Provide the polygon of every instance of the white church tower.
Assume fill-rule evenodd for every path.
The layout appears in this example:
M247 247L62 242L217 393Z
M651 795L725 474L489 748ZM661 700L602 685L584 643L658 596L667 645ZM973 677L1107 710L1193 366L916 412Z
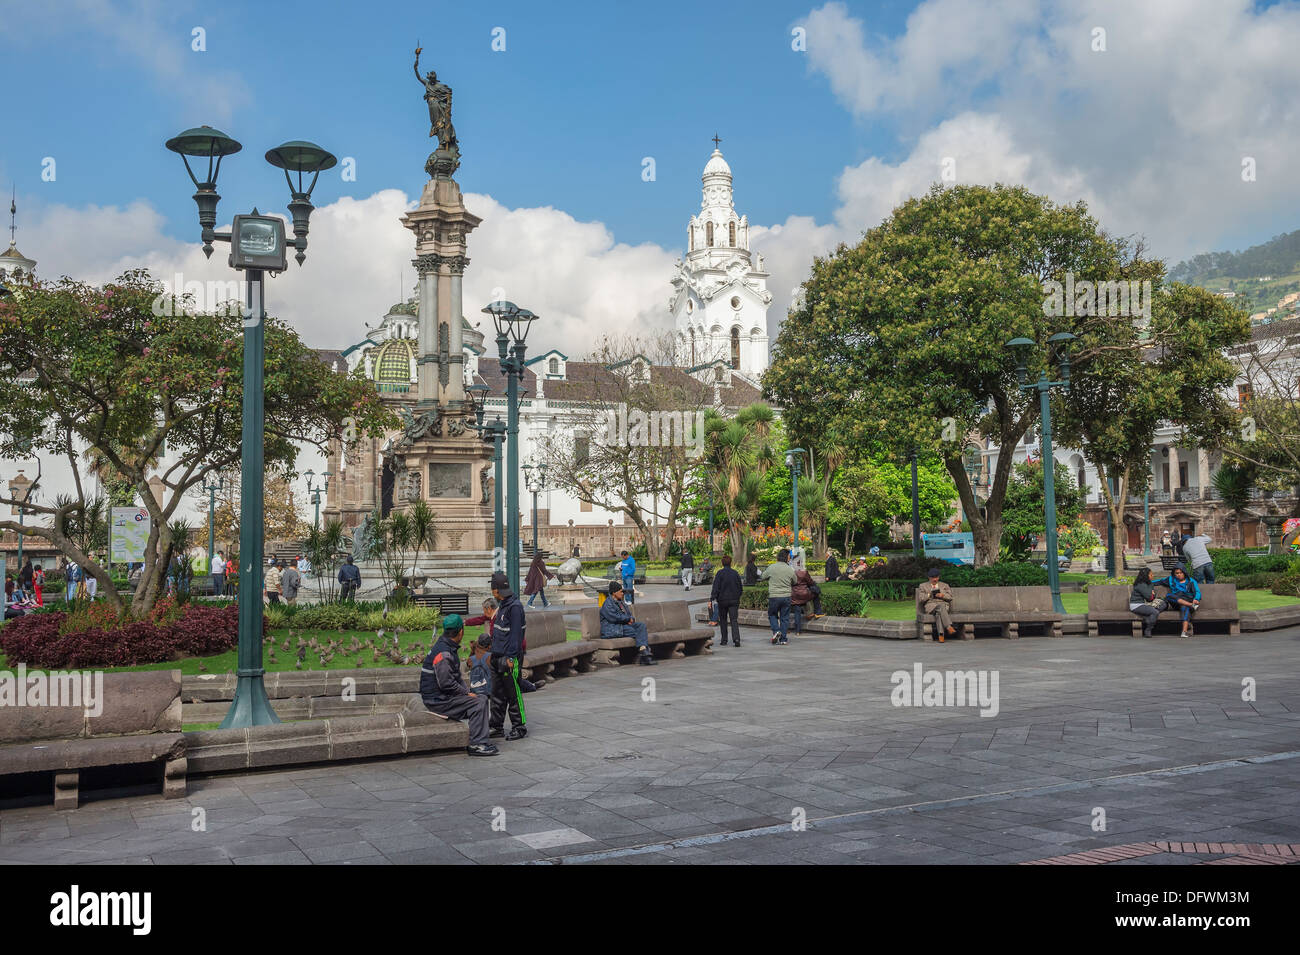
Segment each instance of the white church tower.
M674 319L679 363L693 369L720 361L756 384L769 363L767 313L772 297L767 288L762 256L750 253L748 217L738 216L734 207L731 170L719 149L715 148L702 173L703 193L700 213L690 218L686 259L679 262L669 306Z

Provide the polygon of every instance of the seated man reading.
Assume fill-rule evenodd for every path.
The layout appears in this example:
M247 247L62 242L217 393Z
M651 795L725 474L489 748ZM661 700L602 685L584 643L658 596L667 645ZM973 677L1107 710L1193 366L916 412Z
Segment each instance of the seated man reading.
M940 580L941 569L934 567L928 573L928 580L917 587L916 604L925 615L934 615L936 622L935 630L937 639L940 643L944 642L945 636L952 636L956 633L951 623L950 608L953 597L951 587Z

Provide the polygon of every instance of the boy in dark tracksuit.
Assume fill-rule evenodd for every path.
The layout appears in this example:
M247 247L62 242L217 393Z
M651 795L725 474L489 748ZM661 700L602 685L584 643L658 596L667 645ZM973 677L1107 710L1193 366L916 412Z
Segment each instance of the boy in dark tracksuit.
M522 604L510 588L506 574L496 572L491 579L490 588L499 606L492 620L490 665L494 676L492 700L490 737L504 736L509 741L521 739L527 735L526 720L522 705L519 681L524 652L525 626L525 612ZM505 734L504 725L508 713L511 724L509 735Z
M489 699L468 688L461 673L460 646L463 635L463 624L459 615L450 613L444 620L444 632L434 644L422 664L419 691L423 701L429 710L447 718L467 721L471 740L466 752L475 756L489 756L498 754L499 750L488 739Z

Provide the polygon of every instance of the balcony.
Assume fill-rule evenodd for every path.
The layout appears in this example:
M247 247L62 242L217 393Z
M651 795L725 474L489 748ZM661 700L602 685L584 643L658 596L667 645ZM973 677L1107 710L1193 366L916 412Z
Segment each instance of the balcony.
M1174 500L1177 502L1186 502L1199 501L1201 498L1201 491L1200 487L1191 486L1175 489L1174 494Z
M1150 493L1150 503L1168 503L1170 500L1170 493L1166 490L1152 490Z

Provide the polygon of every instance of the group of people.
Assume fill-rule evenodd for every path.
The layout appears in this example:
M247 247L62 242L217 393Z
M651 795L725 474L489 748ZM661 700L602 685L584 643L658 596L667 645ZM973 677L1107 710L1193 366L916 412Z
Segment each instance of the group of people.
M521 677L526 644L524 607L503 573L494 573L489 583L493 600L484 602L484 615L469 621L485 625L485 633L477 640L469 656L469 681L463 673L460 653L466 623L459 614L448 614L443 620L443 632L422 662L419 692L427 709L442 716L466 722L470 731L467 752L473 756L492 756L500 753L492 738L514 741L527 737L526 714L521 695L536 687ZM508 718L510 730L504 729Z
M43 590L45 575L41 564L34 564L29 556L20 568L17 578L12 575L6 575L3 619L11 619L21 616L44 605Z
M281 559L272 559L265 574L264 581L265 602L272 604L283 602L289 605L295 605L302 584L302 576L297 566L297 561L287 562Z
M743 579L733 567L730 553L722 556L722 566L714 577L708 609L719 625L720 645L741 646L738 617L739 604L744 586L753 586L764 580L769 581L768 613L772 645L789 645L790 629L797 635L801 633L804 619L812 620L824 616L820 600L820 587L808 572L802 554L792 557L791 550L782 548L778 553L776 561L759 573L753 555L748 558ZM806 610L812 604L812 613ZM835 579L828 575L827 580Z

